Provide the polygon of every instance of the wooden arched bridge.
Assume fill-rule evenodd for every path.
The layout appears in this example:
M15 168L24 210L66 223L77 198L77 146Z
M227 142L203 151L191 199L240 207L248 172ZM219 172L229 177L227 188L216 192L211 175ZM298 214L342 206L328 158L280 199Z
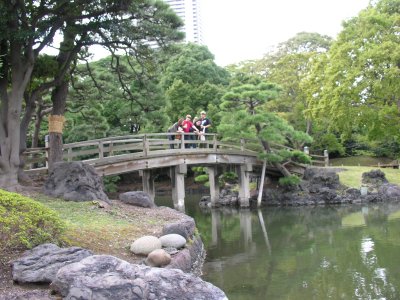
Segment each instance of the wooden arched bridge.
M234 166L238 173L240 182L239 199L242 206L248 206L250 197L249 182L254 170L264 163L257 158L259 144L255 141L246 140L242 139L240 143L231 143L219 141L216 134L205 134L207 140L192 140L193 134L181 134L179 139L174 135L171 141L171 134L165 133L149 133L137 135L120 136L67 144L63 145L63 157L65 161L81 161L91 165L95 168L99 175L103 176L114 175L137 171L141 172L143 183L143 190L148 193L154 198L154 177L159 174L161 168L168 168L172 184L172 197L176 208L184 207L185 189L184 180L188 165L197 165L207 167L210 181L210 192L212 204L219 196L218 173L222 166ZM46 156L48 148L27 149L27 164L30 168L29 172L47 172ZM295 174L304 172L304 166L297 164L288 164L288 169ZM279 171L271 165L267 165L267 173L279 175ZM34 168L39 163L42 167Z

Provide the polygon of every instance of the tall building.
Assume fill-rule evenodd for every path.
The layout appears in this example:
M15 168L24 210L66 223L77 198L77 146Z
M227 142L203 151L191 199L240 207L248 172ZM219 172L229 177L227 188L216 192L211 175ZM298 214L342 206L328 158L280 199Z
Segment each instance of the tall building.
M186 35L185 42L191 42L199 44L203 44L202 30L201 19L201 6L200 4L201 0L163 0L168 3L178 16L183 20L184 24L182 31L184 31Z

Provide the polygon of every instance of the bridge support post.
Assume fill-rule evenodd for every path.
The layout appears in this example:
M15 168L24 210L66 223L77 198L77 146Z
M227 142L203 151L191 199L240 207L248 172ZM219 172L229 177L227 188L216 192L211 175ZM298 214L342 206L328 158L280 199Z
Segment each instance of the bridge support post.
M154 204L155 193L154 176L152 176L152 174L151 170L146 169L141 171L142 180L143 192L148 193L151 199Z
M180 211L184 211L185 209L184 201L185 195L185 188L184 179L185 175L187 172L187 165L183 164L179 165L171 168L172 194L173 201L174 205L174 208Z
M219 197L220 188L219 187L217 173L217 167L208 167L209 180L210 190L211 206L214 207L216 206L216 203Z
M250 182L250 178L249 173L252 172L252 165L248 164L242 164L244 165L240 165L239 170L240 175L239 176L239 198L240 206L243 207L249 207L250 192L250 188L249 186Z

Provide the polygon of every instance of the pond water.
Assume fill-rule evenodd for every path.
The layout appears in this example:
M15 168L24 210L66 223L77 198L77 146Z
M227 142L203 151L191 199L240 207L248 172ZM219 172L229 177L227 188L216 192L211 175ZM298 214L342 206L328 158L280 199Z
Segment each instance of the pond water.
M207 256L203 269L203 279L221 288L231 300L240 299L400 299L400 204L381 204L362 206L307 207L291 208L264 208L260 210L239 210L230 208L201 210L198 206L200 195L192 194L185 199L186 213L194 218L206 248ZM171 206L173 201L168 197L157 196L156 204Z

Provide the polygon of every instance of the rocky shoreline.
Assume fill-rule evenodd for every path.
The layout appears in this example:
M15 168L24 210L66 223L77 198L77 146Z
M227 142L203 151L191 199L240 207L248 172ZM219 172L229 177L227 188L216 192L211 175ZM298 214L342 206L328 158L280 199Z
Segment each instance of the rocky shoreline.
M280 186L277 184L272 187L264 188L261 206L295 206L328 205L353 204L380 202L387 201L400 201L400 187L388 182L383 172L379 170L373 170L363 174L360 189L346 187L340 184L337 172L341 171L340 169L308 168L306 171L300 184L295 186ZM229 187L222 190L219 198L216 204L217 207L230 206L239 206L239 201L238 192ZM200 202L200 206L205 207L211 207L210 196L204 196ZM250 207L257 207L257 192L253 196L250 200Z
M192 218L176 211L180 216L179 220L174 219L171 223L166 223L160 231L164 234L170 235L179 233L186 236L189 241L182 249L172 250L170 263L162 268L146 266L144 257L137 263L132 263L110 255L95 255L92 251L78 247L62 248L52 244L44 244L23 253L21 257L14 259L10 265L13 284L4 289L0 289L0 299L59 299L60 297L86 299L104 298L115 299L159 299L164 297L172 299L226 299L225 294L218 288L200 279L202 265L205 257L204 245L199 236L195 234L195 223ZM162 207L161 211L169 213L172 209Z

